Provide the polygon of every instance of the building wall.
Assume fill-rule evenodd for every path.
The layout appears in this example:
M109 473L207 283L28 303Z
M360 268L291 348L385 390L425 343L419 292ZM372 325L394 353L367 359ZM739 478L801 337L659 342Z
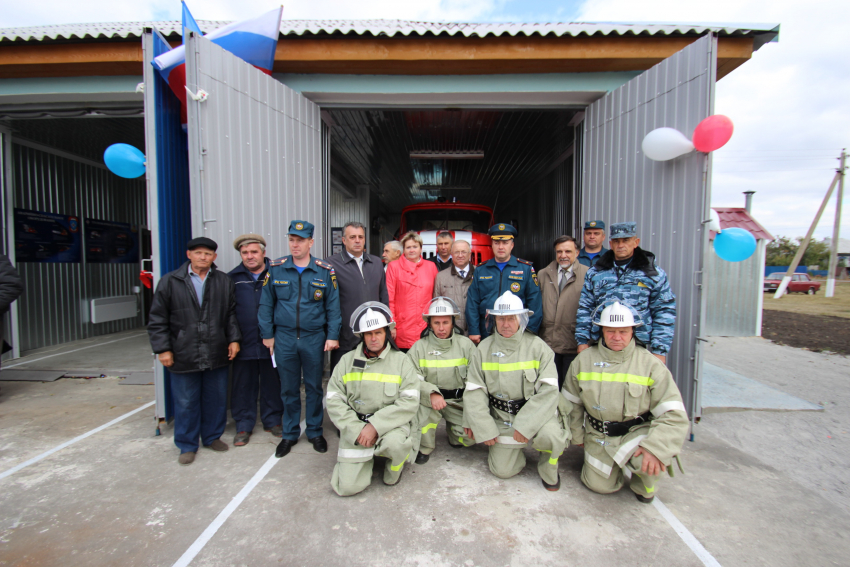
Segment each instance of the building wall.
M761 336L761 312L763 296L763 281L765 241L759 239L756 252L747 260L740 262L730 262L722 260L714 251L713 240L705 257L704 290L707 295L707 307L703 330L704 336Z
M50 263L18 262L17 266L25 285L25 290L18 302L20 334L20 349L24 351L80 339L132 329L142 325L142 316L98 324L89 323L89 300L96 298L131 294L131 287L139 285L139 264L85 264L85 246L82 263ZM83 224L85 217L127 223L138 227L146 223L145 182L143 178L134 180L120 178L102 167L13 143L13 177L14 207L23 209L78 216Z
M512 201L498 204L495 212L496 222L506 222L516 219L518 226L518 235L514 252L516 256L533 262L535 270L539 271L547 266L554 258L553 242L557 236L564 234L574 236L574 194L572 184L572 158L568 158L540 180L533 184L529 190L519 195Z
M366 228L366 243L365 250L369 251L372 237L370 233L369 200L369 192L367 188L353 189L357 194L357 199L351 199L337 190L329 190L329 232L331 228L342 227L348 222L354 221L362 223ZM332 253L332 242L328 243L328 256Z

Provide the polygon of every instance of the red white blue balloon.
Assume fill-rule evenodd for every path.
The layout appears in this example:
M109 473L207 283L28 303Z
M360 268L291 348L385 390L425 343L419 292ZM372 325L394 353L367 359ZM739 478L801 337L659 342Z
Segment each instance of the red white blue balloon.
M137 178L145 174L146 170L145 160L145 156L139 149L127 144L120 143L109 146L104 153L104 161L108 169L115 174L121 177L130 179Z

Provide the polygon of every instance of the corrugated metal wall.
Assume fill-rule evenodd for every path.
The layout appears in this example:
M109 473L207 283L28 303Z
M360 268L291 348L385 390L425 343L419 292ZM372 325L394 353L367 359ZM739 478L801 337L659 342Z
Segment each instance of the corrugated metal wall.
M543 178L536 182L531 189L523 193L516 199L503 205L499 203L495 214L497 222L507 222L514 219L518 221L518 234L514 255L533 262L535 270L539 271L547 266L554 258L553 241L562 234L572 235L573 221L572 158L568 158Z
M228 271L239 263L239 256L232 246L233 238L249 231L264 234L270 250L279 256L288 253L287 236L288 225L291 219L307 220L315 225L313 255L323 256L325 235L322 182L322 125L319 107L294 91L202 37L192 37L187 40L187 85L194 93L203 88L210 96L205 102L188 101L189 153L193 235L211 237L219 243L217 264Z
M99 335L132 329L142 324L142 316L94 325L88 321L89 299L131 294L131 288L139 284L139 264L34 263L18 262L17 267L25 284L25 292L19 301L20 348L24 351ZM100 167L13 143L13 173L14 206L23 209L78 216L83 223L86 217L128 223L137 226L146 222L145 182L141 179L131 180L123 179Z
M332 227L342 227L348 222L354 221L363 223L366 228L366 245L365 250L370 250L369 245L371 241L370 221L369 212L369 191L365 188L361 188L352 190L357 194L357 199L351 199L339 192L334 190L330 190L329 201L329 230ZM328 248L328 255L332 254L330 242Z
M707 296L707 304L706 317L703 323L703 336L760 336L760 313L762 308L764 259L765 241L759 239L756 252L747 260L740 262L730 262L720 259L714 251L713 240L706 255L704 289Z
M663 163L647 159L641 150L641 143L647 133L658 127L674 127L689 137L698 123L713 112L714 71L716 64L716 39L707 35L589 106L585 120L581 219L602 219L608 224L623 221L636 221L642 248L656 253L658 265L666 271L678 301L676 333L668 364L679 386L691 417L699 416L697 381L699 374L697 337L701 329L700 317L701 305L700 288L696 285L702 266L707 237L701 221L707 218L710 184L705 175L710 170L707 155L696 152Z

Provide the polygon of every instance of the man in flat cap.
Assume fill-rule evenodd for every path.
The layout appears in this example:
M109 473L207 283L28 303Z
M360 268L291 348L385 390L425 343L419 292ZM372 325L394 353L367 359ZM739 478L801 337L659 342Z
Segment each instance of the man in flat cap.
M248 443L256 422L258 395L262 423L265 431L281 438L283 406L281 395L280 379L272 363L269 350L263 345L259 335L258 312L263 284L270 262L265 256L266 242L262 236L250 233L239 236L234 242L234 248L240 253L241 263L228 273L235 285L236 303L236 313L242 334L241 349L233 363L231 394L231 414L236 423L235 446L243 446Z
M228 366L240 350L241 334L236 314L236 301L233 281L225 274L218 271L215 265L217 244L209 238L199 236L187 244L187 261L175 270L164 275L158 283L151 307L148 329L152 350L169 373L174 407L174 440L181 453L178 460L182 466L194 463L199 436L204 446L215 451L228 451L228 445L219 439L225 430Z
M588 267L592 267L608 250L603 245L605 238L605 223L601 220L594 220L585 222L584 229L583 246L578 256L577 262Z
M676 314L676 301L665 272L655 264L655 255L639 247L640 240L637 236L635 221L611 224L610 241L612 249L605 253L587 273L580 298L576 321L576 338L578 354L600 339L600 328L592 323L594 312L598 307L616 300L635 309L644 324L635 328L635 338L648 350L664 363L671 346L674 334Z
M264 345L273 353L281 381L281 393L284 409L282 424L282 439L274 454L279 458L288 454L300 437L301 403L300 388L303 374L306 403L306 437L318 453L327 452L327 443L323 435L323 393L322 380L324 353L339 348L341 320L336 274L332 265L311 255L314 226L307 221L295 220L289 226L288 241L291 254L272 261L265 277L258 315L260 334Z
M517 229L509 223L498 223L490 228L488 233L491 238L494 257L476 268L468 290L465 311L469 339L477 344L491 333L485 325L485 315L487 310L492 308L497 298L509 291L521 299L523 306L533 312L526 328L533 333L537 334L542 318L542 302L537 275L530 261L518 258L512 255Z

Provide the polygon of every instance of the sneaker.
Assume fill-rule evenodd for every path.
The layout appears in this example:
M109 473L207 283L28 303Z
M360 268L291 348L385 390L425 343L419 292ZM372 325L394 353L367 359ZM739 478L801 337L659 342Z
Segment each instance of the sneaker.
M205 445L205 447L214 450L212 451L223 452L228 451L229 448L227 444L219 439L212 441L209 445Z
M189 465L193 463L195 459L196 453L194 452L184 452L186 453L181 453L178 459L178 463L181 465Z
M234 438L233 444L238 447L246 445L249 441L251 433L246 431L239 431Z

